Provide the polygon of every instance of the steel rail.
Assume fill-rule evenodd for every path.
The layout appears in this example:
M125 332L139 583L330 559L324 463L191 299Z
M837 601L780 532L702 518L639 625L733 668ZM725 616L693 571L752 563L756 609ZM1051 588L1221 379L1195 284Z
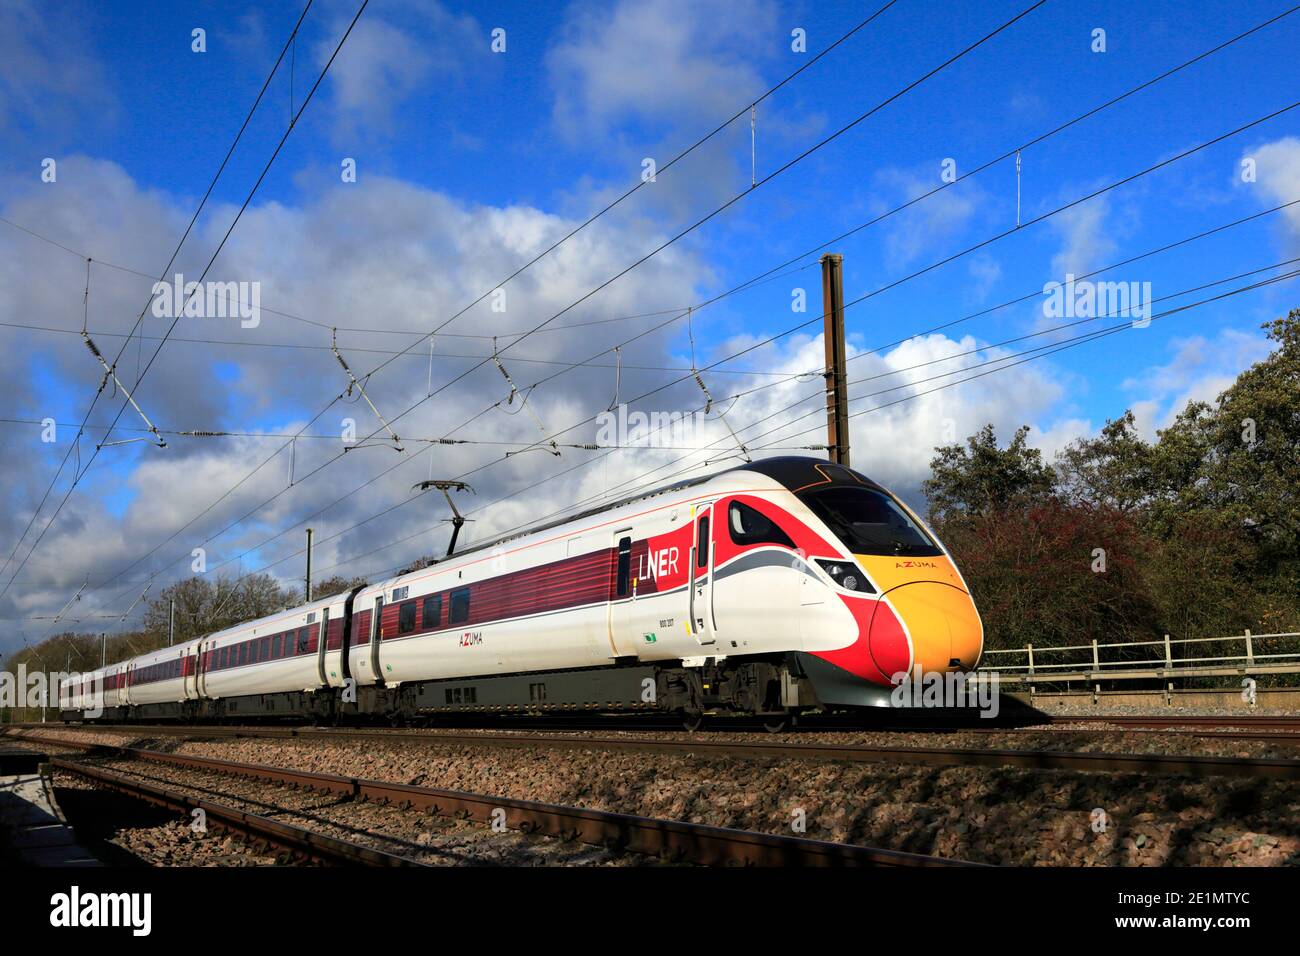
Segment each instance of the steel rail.
M1052 715L1050 719L1050 724L1066 726L1083 723L1105 723L1119 726L1157 729L1235 727L1300 732L1300 716L1272 715L1247 715L1233 716L1199 715L1144 716L1138 715L1101 715L1095 716L1073 715Z
M730 865L840 867L874 866L915 867L979 865L950 859L872 847L773 834L458 791L140 749L60 741L70 747L195 770L243 776L285 786L294 786L446 816L503 824L510 828L626 851L686 861L705 866ZM59 758L55 763L79 773L93 768ZM207 806L205 801L184 797L194 806Z
M209 800L181 793L62 757L54 757L49 761L53 767L75 774L152 804L186 812L200 809L208 820L312 858L343 865L360 865L376 867L419 867L427 865L413 859L340 839Z
M911 764L940 767L985 766L1092 772L1163 774L1199 777L1215 776L1256 777L1289 780L1300 780L1300 760L1279 758L1055 751L996 748L959 748L852 745L714 740L702 737L689 740L632 737L566 736L536 733L450 733L446 732L329 730L297 728L273 728L271 733L263 734L258 729L226 728L215 736L282 737L316 740L382 739L388 742L409 742L428 745L530 749L540 747L567 749L686 754L697 757L740 757ZM207 730L190 728L183 733L202 737Z
M1148 726L1086 728L1068 726L1058 727L1012 727L992 728L970 727L942 727L926 728L922 731L905 731L901 728L891 728L898 732L1001 734L1023 735L1030 734L1085 735L1112 734L1128 734L1183 737L1205 740L1270 742L1300 746L1300 732L1267 730L1255 731L1243 731L1202 729L1149 727Z

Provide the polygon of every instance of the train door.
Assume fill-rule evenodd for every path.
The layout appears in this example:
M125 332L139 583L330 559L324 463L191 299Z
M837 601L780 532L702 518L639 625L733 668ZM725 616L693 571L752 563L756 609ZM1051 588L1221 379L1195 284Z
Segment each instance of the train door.
M182 658L182 671L184 679L184 699L189 700L198 698L198 679L199 663L201 659L201 642Z
M633 633L633 622L635 598L632 562L633 528L624 528L614 532L612 540L615 553L614 575L611 585L608 619L609 640L612 657L636 655L636 645Z
M322 609L318 635L317 667L319 683L321 687L329 685L326 673L326 660L328 636L329 614L329 607Z
M350 676L349 646L351 641L351 631L353 626L354 604L355 598L360 587L353 589L346 598L343 607L338 648L334 650L327 649L329 655L326 660L327 685L340 688Z
M373 677L376 683L382 682L382 673L380 669L380 646L382 639L382 614L384 603L382 592L374 601L374 609L370 623L370 665Z
M690 553L690 581L688 589L688 620L692 634L701 646L713 645L716 640L716 627L713 611L713 581L714 557L713 536L715 529L713 502L708 502L697 506L693 511L695 526L694 538Z
M197 698L205 697L206 691L207 654L211 649L211 640L201 640L197 650L195 685Z

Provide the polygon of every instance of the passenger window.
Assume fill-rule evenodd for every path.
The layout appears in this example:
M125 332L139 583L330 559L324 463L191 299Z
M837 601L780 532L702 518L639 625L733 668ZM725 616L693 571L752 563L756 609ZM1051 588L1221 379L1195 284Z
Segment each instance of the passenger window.
M728 511L729 530L732 541L739 545L774 544L794 548L794 543L774 522L755 509L740 502L731 502Z
M624 537L619 540L618 547L616 591L616 595L620 597L627 596L630 590L631 546L632 538Z
M441 623L442 599L441 595L431 595L424 598L422 613L422 627L426 629L435 628Z
M408 601L400 605L398 619L398 634L406 634L414 631L416 624L416 603L413 601Z
M709 519L707 515L700 518L698 525L698 530L696 550L696 568L704 568L708 567L709 548Z
M298 630L298 649L299 653L305 653L308 651L310 639L310 628L304 626Z
M451 592L449 610L449 624L456 624L468 621L470 613L470 588L462 588Z

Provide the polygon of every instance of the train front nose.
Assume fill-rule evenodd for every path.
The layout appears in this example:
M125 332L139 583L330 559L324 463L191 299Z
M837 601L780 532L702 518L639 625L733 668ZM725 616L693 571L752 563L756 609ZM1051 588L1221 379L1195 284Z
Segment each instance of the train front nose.
M919 581L895 587L884 593L897 619L901 619L911 640L912 672L918 674L974 669L978 663L982 648L982 625L970 595L960 588L934 581ZM897 648L897 624L878 612L873 618L870 641L873 657L897 659L897 654L889 651Z

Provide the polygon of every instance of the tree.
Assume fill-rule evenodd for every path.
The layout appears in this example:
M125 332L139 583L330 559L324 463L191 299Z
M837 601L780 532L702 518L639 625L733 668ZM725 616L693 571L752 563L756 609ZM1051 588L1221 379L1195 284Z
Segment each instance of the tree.
M312 584L313 599L321 599L349 592L355 587L364 586L369 583L367 579L362 577L353 577L336 576Z
M1055 481L1054 470L1042 462L1042 453L1026 444L1029 426L1019 427L1006 449L999 448L993 425L989 424L967 439L966 446L954 445L936 448L937 455L931 462L932 477L923 483L923 490L929 500L931 516L937 520L958 515L990 515L1043 500L1051 495Z
M1068 500L1097 507L1111 507L1128 514L1151 499L1153 491L1152 470L1153 448L1137 435L1133 412L1129 410L1117 420L1108 420L1097 438L1080 438L1058 454L1055 468L1062 495Z
M1022 647L1026 644L1078 644L1094 639L1104 642L1148 637L1155 614L1142 577L1142 559L1148 544L1131 518L1115 508L1096 508L1048 498L1027 507L1002 511L994 515L959 515L940 526L940 532L967 581L984 624L989 648Z
M1190 639L1239 633L1244 628L1275 634L1300 630L1300 309L1263 326L1276 347L1268 357L1247 369L1212 402L1190 402L1153 443L1138 436L1131 410L1106 424L1097 437L1079 439L1062 451L1051 469L1024 442L1029 428L1021 427L1005 450L999 447L991 424L960 444L937 449L931 479L924 484L937 529L962 569L984 618L990 646L1080 642L1089 639L1152 640L1163 634ZM1086 558L1104 553L1104 573Z
M1269 357L1245 370L1212 404L1191 404L1159 438L1171 453L1166 469L1178 481L1177 509L1215 510L1232 528L1251 529L1281 556L1294 557L1300 550L1300 308L1283 318L1263 325L1269 338L1280 345Z
M151 635L165 639L168 629L171 601L175 599L175 620L174 643L178 643L291 607L302 602L300 593L280 586L270 574L259 573L239 578L193 576L164 589L147 607L144 618L144 629Z

